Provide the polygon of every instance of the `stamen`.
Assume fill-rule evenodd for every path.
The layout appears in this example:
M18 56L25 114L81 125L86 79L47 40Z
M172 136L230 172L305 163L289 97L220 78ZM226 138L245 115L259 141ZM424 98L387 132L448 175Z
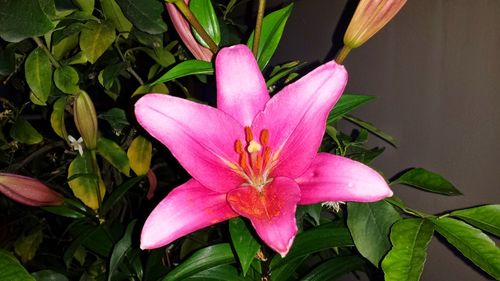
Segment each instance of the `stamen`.
M244 127L245 131L246 140L249 144L253 139L253 134L250 127L246 126L245 129Z
M268 147L266 147L264 152L264 156L263 159L264 163L268 163L269 159L270 161L271 155L271 149Z
M245 171L247 170L247 155L246 153L242 153L241 155L240 164L241 168Z
M243 152L243 147L242 142L238 139L235 143L235 150L238 154L242 154Z
M260 141L263 146L267 146L268 144L269 137L269 133L268 129L265 129L261 131Z
M263 159L261 154L258 154L256 160L255 167L254 167L257 173L258 171L259 175L262 169L263 163Z
M256 153L261 151L262 147L259 143L254 140L251 140L248 145L247 150L248 152L252 154L252 153Z

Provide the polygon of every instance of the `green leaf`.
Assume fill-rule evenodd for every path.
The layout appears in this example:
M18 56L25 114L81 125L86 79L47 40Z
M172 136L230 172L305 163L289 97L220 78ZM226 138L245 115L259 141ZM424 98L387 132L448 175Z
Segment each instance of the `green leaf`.
M161 2L148 0L117 0L117 2L121 8L126 17L140 30L150 34L158 34L167 31L167 27L162 19L162 15L164 8Z
M102 207L102 213L105 214L118 202L122 199L129 189L135 186L141 181L143 177L136 177L128 180L123 183L114 189L110 196L107 199L103 204Z
M416 281L420 280L426 258L426 253L428 245L431 240L434 230L434 225L425 219L416 218L414 219L404 219L396 222L392 228L390 236L392 244L392 248L383 260L382 265L386 281Z
M449 215L457 217L476 227L495 235L500 237L500 205L486 205L472 208L454 211Z
M125 175L129 176L130 172L130 168L129 161L127 155L123 149L117 144L111 140L101 137L97 141L97 152L108 162Z
M0 51L0 75L2 75L6 76L10 74L15 71L15 66L16 64L15 53L13 49L8 47Z
M0 28L0 37L9 42L17 42L30 37L40 36L52 30L55 26L54 22L51 21L52 12L55 12L54 0L31 0L28 4L24 1L0 0Z
M322 263L311 271L308 275L301 279L301 281L316 281L333 280L345 274L361 268L363 267L364 261L363 259L357 256L339 256L326 261Z
M393 137L379 129L372 124L355 117L347 115L344 115L343 118L367 130L381 139L393 146L396 147L396 141Z
M31 276L29 274L23 266L19 262L15 257L8 252L4 250L0 249L0 280L19 281L35 281L35 279Z
M206 247L197 251L193 255L170 272L161 280L166 281L183 280L198 273L217 266L227 264L234 263L235 261L230 245L226 243L222 243Z
M337 121L356 108L366 103L375 99L375 97L373 96L360 95L344 94L340 98L328 115L327 124L331 125Z
M241 264L243 275L247 275L246 274L252 262L260 248L260 245L254 238L247 227L245 221L241 218L237 217L230 220L229 223L229 230L231 235L231 239L239 260Z
M403 184L408 185L432 192L447 195L461 195L460 191L459 191L448 181L440 175L426 170L422 168L412 168L401 175L395 180L391 181L390 185L399 184Z
M128 34L129 34L133 26L131 22L125 17L120 7L115 0L101 0L101 6L103 10L104 16L112 22L117 31L123 34L124 38L128 38Z
M71 218L78 219L86 217L85 213L87 213L87 209L80 203L76 201L65 197L63 205L55 206L50 206L42 207L42 209L51 213L61 216ZM88 214L92 216L96 214Z
M27 121L23 117L19 116L16 121L13 125L10 130L10 136L17 141L26 144L31 145L39 143L43 140L43 136Z
M105 186L100 176L94 173L92 157L90 151L84 151L83 155L77 155L75 159L70 164L68 170L68 183L75 196L83 202L84 204L93 209L98 209L97 189L100 193L102 199L105 193Z
M155 85L160 83L164 83L172 80L191 75L201 74L212 75L214 71L212 63L204 61L198 60L187 60L176 65L168 71L155 81L151 84Z
M472 208L455 211L450 214L452 216L457 217L465 221L474 226L497 236L500 237L500 205L486 205L484 206Z
M228 265L218 265L220 266L213 267L193 275L190 277L183 280L187 281L247 281L252 280L239 276L238 270L234 266Z
M163 67L168 67L173 64L175 63L175 56L170 52L170 48L168 47L155 47L151 48L145 47L138 47L134 49L136 50L140 50L145 52L146 54L152 58L159 64Z
M130 164L130 166L135 173L140 176L146 175L150 167L152 156L152 143L142 136L138 136L133 140L128 149L127 154Z
M464 222L446 217L431 220L436 225L436 229L441 235L445 237L447 241L457 249L477 266L498 280L500 279L500 250L490 238L478 229L471 226Z
M36 104L41 105L46 105L46 102L51 92L52 86L52 66L48 56L41 48L37 48L28 55L25 64L25 77L28 84L35 98L31 100Z
M68 138L68 137L65 125L65 109L67 101L67 97L60 97L53 105L53 110L50 119L51 125L54 131L57 135L65 140L69 139Z
M135 226L136 220L132 220L128 225L123 236L114 246L110 259L108 278L108 281L111 281L114 274L117 272L120 265L126 257L127 251L131 249L132 243L132 232Z
M53 43L52 50L52 52L56 60L60 60L65 57L74 49L78 46L79 40L79 35L78 33L74 33L69 35L61 40Z
M215 43L217 45L219 45L221 38L220 28L218 21L217 16L210 0L191 0L189 3L189 7L196 18L198 20L205 30ZM200 44L207 48L209 48L208 44L204 41L198 33L192 28L193 35Z
M260 68L262 70L265 68L276 50L284 30L284 28L293 8L293 3L281 9L271 13L263 18L262 29L261 34L257 56L257 61ZM252 32L248 41L247 46L252 49L253 44L254 32Z
M89 62L95 63L100 56L109 48L114 41L116 37L115 30L112 24L108 21L104 21L100 23L93 21L89 21L82 30L80 36L80 47L82 51L85 55Z
M22 262L25 263L33 259L43 239L42 228L38 227L31 232L27 235L23 235L16 240L14 246L15 253L20 257Z
M35 279L37 281L69 281L69 279L64 275L60 273L50 270L40 270L42 271L35 272L31 274Z
M324 224L307 231L301 233L296 236L294 243L290 251L285 258L282 258L278 255L275 256L271 262L270 267L273 269L281 266L292 260L317 252L335 247L346 246L352 246L354 245L348 229L341 225L331 223L329 224Z
M84 15L92 15L93 11L94 11L95 1L96 0L73 0L74 3L80 8Z
M107 121L112 128L113 130L120 131L124 129L125 127L130 125L127 118L125 110L124 110L120 108L111 108L111 109L105 112L101 113L98 117L103 120Z
M78 93L80 89L78 85L79 77L78 73L73 67L64 65L58 68L54 72L54 81L57 88L63 92L67 94L74 94Z
M295 280L290 277L295 274L295 272L300 265L308 258L308 254L300 257L292 259L288 259L285 263L280 264L279 267L273 268L272 273L272 280L275 281L282 281Z
M400 217L399 213L395 210L393 206L384 201L370 203L357 203L351 202L347 204L348 215L347 222L350 231L355 244L359 252L373 264L378 267L380 260L388 251L391 247L389 239L390 228Z

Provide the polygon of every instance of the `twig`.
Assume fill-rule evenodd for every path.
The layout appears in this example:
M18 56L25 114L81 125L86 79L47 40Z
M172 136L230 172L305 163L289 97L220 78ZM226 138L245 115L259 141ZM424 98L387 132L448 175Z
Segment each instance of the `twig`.
M265 0L259 0L259 4L258 9L256 22L255 29L253 44L252 49L254 56L257 57L258 53L260 40L262 28L262 25L264 14L266 2Z

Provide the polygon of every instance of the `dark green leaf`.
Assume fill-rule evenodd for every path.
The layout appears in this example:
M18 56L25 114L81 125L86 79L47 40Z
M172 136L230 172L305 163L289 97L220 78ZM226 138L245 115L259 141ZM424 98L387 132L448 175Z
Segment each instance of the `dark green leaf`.
M225 243L222 244L218 244L206 247L197 251L193 255L170 272L163 278L163 281L183 280L196 274L211 268L221 265L233 263L235 262L235 259L229 244Z
M22 143L26 144L31 145L39 143L43 140L43 136L27 121L23 117L18 117L16 121L10 130L10 134L13 139Z
M500 237L500 205L487 205L483 206L472 208L455 211L450 214L463 220L476 227Z
M345 274L361 268L364 264L364 260L357 256L339 256L341 257L336 257L324 262L312 270L309 274L304 277L301 281L316 281L333 280Z
M210 0L192 0L189 2L189 6L192 12L208 34L217 45L220 43L221 37L220 29L218 21L217 16ZM194 35L197 41L202 45L207 48L209 48L209 46L193 28L192 30Z
M393 137L379 129L372 124L355 117L347 115L344 115L343 118L367 130L381 139L393 146L396 147L396 141Z
M42 271L35 272L31 274L36 280L37 281L69 281L69 279L64 275L55 271L49 270L40 270Z
M243 281L247 281L252 280L239 276L238 270L234 266L228 265L219 265L200 272L191 276L191 277L184 279L186 281Z
M78 81L79 81L79 77L78 73L73 67L69 66L61 66L54 71L54 82L58 89L65 93L70 94L75 94L79 92Z
M459 191L448 181L440 175L426 170L422 168L414 168L407 171L394 180L390 183L391 185L398 184L403 184L412 186L428 191L441 194L448 195L461 195L460 191Z
M162 83L186 76L192 75L199 74L213 75L213 71L214 72L212 63L204 61L198 60L190 60L179 63L168 71L164 74L158 79L152 83L153 85L157 84Z
M280 41L284 28L293 8L293 3L264 17L262 25L261 37L259 42L259 46L257 56L257 61L260 68L262 70L265 68L273 55ZM247 46L252 49L253 44L254 32L252 32L248 41Z
M384 201L370 203L357 203L351 202L347 204L348 216L347 223L356 247L361 254L376 266L378 267L381 259L388 251L391 247L389 239L390 228L400 217L399 213L395 210L393 206Z
M288 259L285 263L280 264L279 267L277 267L273 268L272 273L272 280L275 281L281 281L294 280L290 277L295 274L295 272L300 265L308 258L308 254L300 257L292 259Z
M45 105L48 98L51 92L52 86L52 66L48 56L41 48L37 48L28 55L25 64L25 73L26 81L31 89L32 93L31 99L33 103L40 105Z
M79 44L82 51L85 55L89 62L95 63L100 56L109 48L114 41L116 37L115 30L113 26L110 22L105 21L99 22L89 21L81 31L80 40Z
M111 140L101 137L97 141L97 152L108 162L121 172L127 176L129 176L130 172L130 167L127 155L125 151L117 144Z
M113 129L114 130L120 131L130 124L127 119L125 110L124 110L120 108L111 108L111 109L107 111L100 114L99 113L99 118L106 120Z
M9 42L17 42L30 37L40 36L48 32L54 28L55 24L51 20L52 13L56 12L53 0L33 0L28 3L24 1L0 0L0 28L0 37Z
M131 248L132 244L132 234L136 221L137 220L132 220L128 225L123 236L114 246L110 259L108 278L108 281L111 281L113 276L117 271L119 267L123 260L126 256L127 251Z
M445 237L447 241L460 251L463 255L469 259L480 268L498 280L500 279L500 250L490 238L478 229L471 226L464 222L446 217L438 219L433 219L432 222L436 225L436 229L441 235Z
M15 257L8 252L0 249L0 280L17 281L35 281L35 279L31 276L29 274L23 266L19 262Z
M121 8L126 17L139 29L150 34L157 34L165 32L167 30L167 26L163 21L161 15L164 10L164 8L161 2L148 0L117 0L117 2Z
M341 225L331 223L329 224L324 224L320 226L304 232L297 235L290 251L284 259L277 255L272 261L270 267L274 269L283 265L289 261L301 257L317 252L335 247L346 246L350 246L354 245L348 230L347 228Z
M229 230L231 235L231 239L234 247L237 254L242 267L243 275L247 275L246 274L255 256L260 249L260 245L253 237L242 218L236 217L238 218L231 219L229 223Z
M135 186L141 181L143 177L136 177L128 180L123 183L114 189L114 190L109 197L105 201L102 206L102 213L105 214L118 202L122 199L126 192L131 188Z
M0 75L4 75L6 76L15 71L15 62L16 64L15 58L15 54L13 48L8 47L0 51Z
M425 219L416 218L414 219L404 219L396 222L392 228L390 236L392 244L392 248L382 262L382 266L386 281L416 281L420 280L426 258L426 253L428 245L431 240L434 230L434 225Z
M57 206L52 206L42 207L44 210L54 214L70 218L78 219L86 217L85 213L87 212L87 209L80 203L71 199L65 198L63 205ZM94 214L89 214L90 217Z
M291 62L290 62L280 66L276 66L273 70L270 76L272 76L266 82L266 86L269 87L273 86L273 85L281 79L285 77L298 69L301 65L299 61L293 61Z
M118 4L117 4L115 0L101 0L101 5L103 12L107 19L111 21L118 32L122 33L125 39L128 37L128 34L131 30L133 25L124 15Z
M342 95L328 115L327 124L331 125L337 121L356 108L366 103L375 99L375 97L373 96L359 95L345 94Z

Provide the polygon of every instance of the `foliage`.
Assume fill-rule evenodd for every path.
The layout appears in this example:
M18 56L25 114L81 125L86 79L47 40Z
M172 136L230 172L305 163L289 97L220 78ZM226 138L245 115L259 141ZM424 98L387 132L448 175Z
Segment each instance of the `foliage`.
M320 206L300 206L296 216L300 231L289 254L284 259L263 246L244 219L237 218L191 234L161 249L143 252L138 246L140 230L146 216L164 195L188 178L171 154L138 126L133 115L133 106L138 96L151 92L170 94L209 104L214 100L213 63L194 59L180 41L165 13L163 4L153 0L81 0L67 1L47 0L0 1L0 170L35 177L65 196L64 205L36 208L20 205L2 196L0 202L0 280L258 280L272 273L272 280L330 280L356 270L374 276L382 271L388 280L418 280L425 262L427 246L434 233L441 235L466 258L494 278L500 278L500 251L484 231L498 237L500 233L500 205L490 205L455 211L437 216L412 209L396 197L375 203L348 203L335 210ZM370 164L385 148L369 147L368 138L372 134L395 146L395 139L372 124L351 115L356 108L371 101L375 97L345 93L330 113L321 150ZM237 43L252 45L254 39L253 22L246 21L247 17L232 17L232 10L241 6L243 1L227 1L191 0L190 6L219 47ZM267 74L267 85L271 90L281 88L298 77L303 65L297 61L269 67L269 62L277 47L293 8L292 4L266 14L257 56L260 68ZM403 184L446 196L461 194L452 184L441 176L421 168L412 168L394 178L390 184ZM71 145L69 135L84 138L86 145L82 155ZM358 126L351 134L339 130L336 125L346 120ZM80 114L76 101L82 95L88 96L85 114ZM200 35L194 32L200 44L205 44ZM88 144L95 137L95 148Z

